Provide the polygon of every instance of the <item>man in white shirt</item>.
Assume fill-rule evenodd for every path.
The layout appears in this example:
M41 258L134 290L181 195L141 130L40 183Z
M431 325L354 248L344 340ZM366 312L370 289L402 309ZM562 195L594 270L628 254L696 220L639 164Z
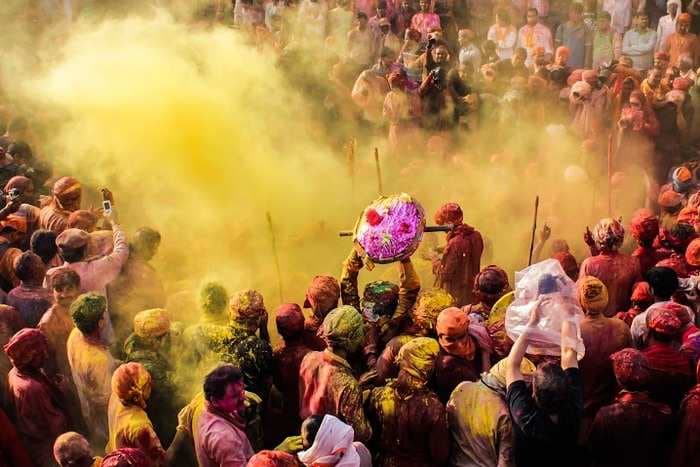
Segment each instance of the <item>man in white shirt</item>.
M545 57L551 57L553 53L553 46L552 35L550 29L539 21L539 16L536 9L532 8L527 10L527 24L520 28L518 35L518 46L526 49L527 55L526 66L531 67L533 64L534 51L539 47L543 48L545 53Z
M623 40L623 54L632 58L634 68L640 71L645 71L651 68L653 64L653 55L657 39L656 31L648 27L649 20L646 13L636 13L634 19L635 27L625 33Z
M469 29L460 29L458 35L458 40L460 47L458 56L460 65L461 64L471 63L474 70L479 70L481 66L481 51L474 43L475 33Z

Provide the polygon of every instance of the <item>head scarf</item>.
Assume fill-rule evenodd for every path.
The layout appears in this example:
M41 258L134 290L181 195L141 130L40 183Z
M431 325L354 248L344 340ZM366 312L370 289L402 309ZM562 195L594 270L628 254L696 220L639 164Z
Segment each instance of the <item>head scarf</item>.
M387 281L375 281L367 284L365 287L360 305L362 315L370 322L374 322L383 316L388 316L392 315L398 305L399 289L397 285Z
M70 313L77 328L82 332L90 332L91 329L95 329L99 320L103 318L107 305L106 297L95 293L87 293L78 297L73 303L70 308Z
M259 320L265 312L265 308L262 295L257 291L250 289L245 289L234 294L230 301L230 308L229 310L230 318L234 321L242 320L247 321Z
M62 177L55 182L52 190L54 202L60 208L65 210L64 206L68 204L79 204L82 190L79 182L74 177ZM77 203L73 202L77 199Z
M683 199L683 195L669 188L665 189L662 188L659 194L658 199L658 204L662 207L667 208L674 208L680 205Z
M170 331L170 320L164 309L158 308L142 311L136 314L134 318L134 333L138 336L144 338L159 337Z
M295 337L301 334L304 329L304 316L299 304L283 304L278 307L275 314L276 325L278 332L283 338L287 339Z
M608 290L604 283L594 276L586 276L578 280L579 302L587 314L598 314L604 311L608 304Z
M641 281L634 285L631 297L632 302L652 303L655 299L651 291L651 286L647 283L649 282Z
M436 359L440 349L438 342L435 339L426 337L418 337L408 342L401 347L397 357L397 361L400 370L414 377L420 382L427 382L433 371Z
M92 456L90 444L84 436L78 433L70 431L62 434L56 438L53 447L53 453L54 457L57 462L64 460L77 461L85 459L92 459Z
M153 463L141 449L133 448L120 448L106 455L102 460L101 467L150 467L154 465Z
M48 342L46 337L41 330L33 328L24 328L12 336L8 343L2 348L14 366L19 369L27 368L37 363L41 366L43 362L37 362L37 357L43 356L45 358L48 352Z
M509 282L507 274L503 269L495 265L489 265L480 271L475 278L474 287L474 293L482 298L480 300L491 304L498 300L502 295L508 291L509 287Z
M668 337L675 337L681 332L681 322L673 311L664 306L660 306L649 311L649 315L647 316L649 329L654 331L659 334Z
M146 401L150 395L151 387L151 377L145 367L139 363L135 362L130 362L120 365L114 372L112 376L111 383L112 393L116 395L124 405L136 405L146 409Z
M445 225L449 224L456 225L462 224L463 220L463 212L460 206L456 203L451 202L443 205L438 209L434 216L435 222L439 225Z
M594 228L592 233L594 241L599 250L616 251L620 246L624 238L624 228L618 219L604 218Z
M677 18L676 22L679 23L685 23L690 24L692 20L691 15L686 12L684 12L677 16Z
M506 371L508 358L506 357L497 362L489 371L489 373L502 389L506 389ZM536 366L527 358L523 358L520 367L521 373L525 382L531 382L534 374L536 370Z
M630 223L630 233L639 243L651 243L657 236L659 232L659 218L647 209L639 209L634 215Z
M67 220L67 228L74 228L83 230L87 232L91 232L96 226L98 219L95 213L89 210L77 210L72 212L69 216Z
M13 189L17 189L21 193L32 190L34 188L32 180L26 177L22 176L14 176L7 182L3 190L6 193Z
M647 359L639 350L628 348L619 351L611 355L614 372L617 380L622 387L628 389L643 389L649 381L651 374L649 365Z
M343 305L333 310L325 317L319 332L322 337L329 347L333 348L338 347L348 349L361 344L364 339L364 333L363 320L360 314L354 307L347 305Z
M460 309L453 306L442 311L438 317L436 327L438 333L440 346L449 354L461 357L469 360L473 359L475 352L475 345L472 339L469 335L469 328L470 320L466 313ZM441 336L450 336L453 340L449 342Z
M246 467L297 467L298 464L294 456L288 453L280 451L264 450L254 455L248 462Z
M326 413L319 428L312 446L307 450L299 452L297 456L302 463L307 466L326 466L349 467L356 467L360 465L360 457L353 443L354 435L354 431L352 427L342 422L337 418Z
M312 308L321 312L326 313L336 307L337 307L340 296L340 287L337 280L333 277L329 276L315 276L312 280L307 290L304 308Z
M437 318L440 312L445 309L454 305L454 299L446 290L439 288L435 288L421 293L418 299L415 310L413 312L413 320L420 328L431 330L435 329Z

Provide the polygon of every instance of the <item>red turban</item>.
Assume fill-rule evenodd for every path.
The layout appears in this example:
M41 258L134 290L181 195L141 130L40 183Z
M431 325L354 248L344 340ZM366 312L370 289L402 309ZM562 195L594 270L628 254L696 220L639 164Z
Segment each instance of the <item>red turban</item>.
M62 177L55 182L52 191L55 199L58 203L60 208L75 208L79 207L82 191L80 183L74 177Z
M279 451L263 450L254 455L248 462L247 467L296 467L298 464L294 456L285 452Z
M141 449L133 448L121 448L108 454L103 458L101 466L104 467L152 467L154 464Z
M648 382L651 375L650 368L647 359L639 350L629 348L618 351L610 356L613 363L613 367L616 378L622 387L628 389L643 389Z
M32 328L24 328L15 334L3 348L5 352L14 366L19 369L30 367L40 368L43 364L48 352L48 342L43 332L38 329Z
M561 264L562 268L567 274L571 278L577 275L579 267L575 258L569 251L559 251L552 256L552 258L557 260Z
M687 263L692 266L696 267L700 266L700 238L695 238L697 239L692 240L688 246L685 253L685 258Z
M698 219L699 215L697 208L689 205L687 205L678 213L677 220L678 223L684 223L692 225L698 223Z
M673 311L671 311L664 306L661 306L653 309L649 312L650 316L648 316L648 325L650 329L661 335L669 337L675 337L681 332L681 322Z
M114 371L111 381L111 388L113 393L126 405L136 405L145 408L147 399L149 398L151 389L151 376L141 363L131 362L121 365Z
M67 228L74 228L90 232L94 229L98 221L97 216L92 211L88 210L78 210L71 213L68 218L67 223Z
M451 307L444 310L438 315L436 327L440 345L448 354L459 356L468 360L473 359L475 352L475 345L469 334L470 319L464 311L455 307ZM450 338L449 340L444 338L443 336Z
M16 189L23 193L27 191L31 191L34 188L32 180L26 177L22 176L14 176L5 184L4 190L7 194L11 189Z
M340 296L340 287L337 280L333 277L329 276L315 276L312 280L310 285L307 290L304 305L305 308L314 308L326 313L337 307Z
M659 219L649 209L639 209L634 215L630 224L630 230L631 234L638 242L651 244L657 236L659 232Z
M672 255L672 256L666 259L660 261L654 266L659 267L665 267L674 270L679 278L685 278L689 277L688 271L683 259L675 254Z
M668 208L673 208L678 206L681 204L683 197L681 194L676 192L672 189L663 189L663 187L658 197L658 203L661 207Z
M664 61L670 61L670 56L668 53L661 51L654 53L654 58Z
M440 207L435 214L435 222L439 225L445 225L450 224L457 225L463 223L463 213L461 207L456 203L447 203Z
M676 20L677 23L685 23L690 24L692 20L691 15L686 12L679 14Z
M654 301L655 299L654 295L652 294L650 285L647 282L641 281L635 284L631 296L631 301L636 302L649 303Z
M680 322L680 328L682 329L691 322L691 315L687 306L671 301L663 303L662 305L656 305L657 309L665 310L671 312Z
M299 335L304 329L304 317L301 308L296 304L282 304L277 308L275 318L278 332L284 339L292 338Z

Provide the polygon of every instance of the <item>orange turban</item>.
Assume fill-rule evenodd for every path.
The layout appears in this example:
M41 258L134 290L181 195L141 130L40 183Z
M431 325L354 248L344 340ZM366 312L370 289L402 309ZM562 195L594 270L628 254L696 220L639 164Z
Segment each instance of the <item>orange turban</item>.
M111 383L112 392L121 400L124 405L137 405L143 408L146 408L146 400L149 398L151 389L151 377L145 367L139 363L133 362L120 365L113 373Z
M470 360L474 358L475 350L475 345L469 334L470 319L464 311L455 307L451 307L442 311L438 316L436 325L440 346L449 354L461 357ZM450 337L449 341L443 337Z
M42 358L45 359L48 351L48 342L43 332L38 329L32 328L24 328L15 334L3 348L8 357L14 366L19 369L30 367L37 365L40 367L44 362L38 360Z
M144 338L155 337L159 337L167 333L170 329L170 321L164 309L157 308L143 311L136 314L134 318L134 333L138 336Z

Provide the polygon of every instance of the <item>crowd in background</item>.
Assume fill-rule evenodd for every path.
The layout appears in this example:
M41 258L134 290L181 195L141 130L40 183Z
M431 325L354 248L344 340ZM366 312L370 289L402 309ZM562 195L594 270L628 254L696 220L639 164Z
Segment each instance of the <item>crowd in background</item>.
M700 136L698 68L700 64L700 7L696 1L607 1L517 0L430 1L306 0L300 2L243 0L234 3L198 1L192 28L236 27L251 45L277 54L279 68L325 83L307 91L332 123L351 122L363 131L387 138L389 150L399 161L404 154L439 158L488 130L509 129L524 121L535 128L564 124L580 142L591 172L603 173L611 150L616 171L636 164L648 174L647 201L628 223L606 217L583 235L590 254L576 259L565 239L552 239L547 225L539 233L533 259L555 259L563 274L539 278L536 304L523 333L513 339L506 329L506 308L514 272L482 263L485 242L478 229L465 223L461 204L447 201L434 215L435 224L452 226L439 246L431 249L434 284L422 284L410 258L395 262L397 281L371 281L360 291L358 276L370 266L362 249L354 247L337 262L339 275L310 277L307 291L297 291L298 301L267 309L271 299L252 289L231 291L214 281L200 289L195 325L180 322L152 260L162 240L155 228L119 225L119 196L103 188L104 210L86 209L80 178L55 172L54 163L41 157L41 140L21 108L1 113L7 131L0 138L0 179L4 204L0 212L0 450L0 466L386 466L700 466L700 190L696 144ZM532 352L562 283L574 281L582 319L571 315L553 333L561 343L550 356ZM42 22L72 21L90 12L90 1L34 2L29 15ZM576 352L579 338L586 352Z

